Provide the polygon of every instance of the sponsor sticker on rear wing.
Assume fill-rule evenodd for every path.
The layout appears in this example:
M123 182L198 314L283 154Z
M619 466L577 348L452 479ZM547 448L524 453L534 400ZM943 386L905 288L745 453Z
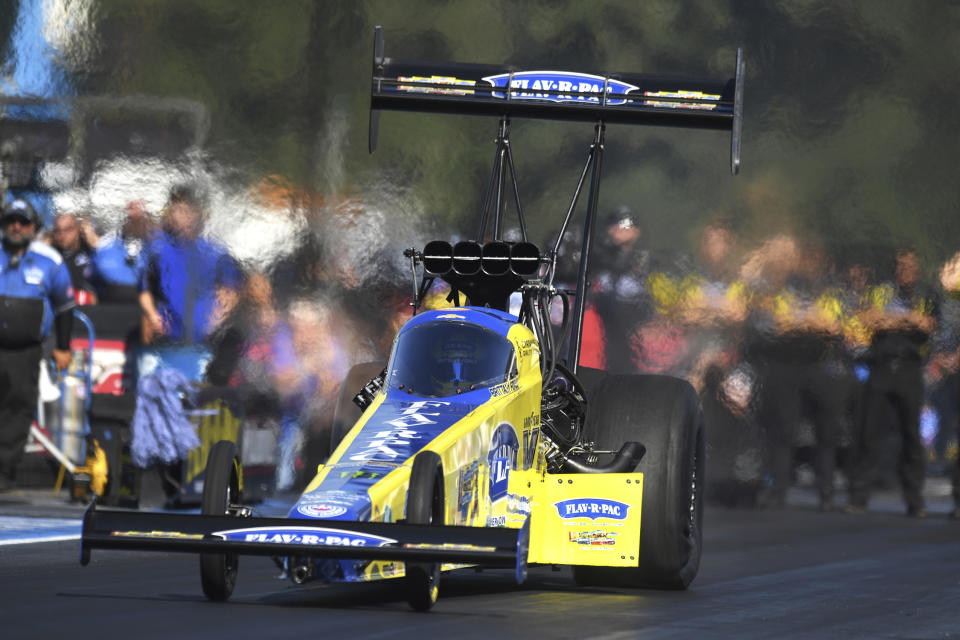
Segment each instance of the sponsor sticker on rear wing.
M462 63L408 61L385 57L381 27L376 27L371 92L370 151L375 150L379 109L391 110L585 121L725 130L731 130L731 169L738 172L742 112L744 68L742 52L738 49L733 78L714 80L631 73L598 74L558 69L525 70L512 67Z

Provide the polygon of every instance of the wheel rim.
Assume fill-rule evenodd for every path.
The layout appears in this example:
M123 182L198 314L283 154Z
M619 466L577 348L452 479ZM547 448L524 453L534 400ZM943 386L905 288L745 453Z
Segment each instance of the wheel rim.
M231 511L234 511L238 496L236 494L234 481L235 479L232 475L231 480L227 487L226 498L225 515L232 515ZM232 582L237 572L238 564L238 555L228 554L225 557L225 568L228 579Z
M690 483L689 490L688 511L684 531L685 537L695 540L697 528L697 514L699 507L699 501L697 497L698 490L701 460L700 454L701 450L700 444L703 436L703 430L698 428L694 446Z

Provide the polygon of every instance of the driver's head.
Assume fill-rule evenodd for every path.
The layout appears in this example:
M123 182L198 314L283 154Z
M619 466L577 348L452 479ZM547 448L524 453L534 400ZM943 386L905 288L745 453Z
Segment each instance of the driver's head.
M475 340L469 339L469 333L454 325L450 325L446 331L439 332L437 341L434 346L432 357L433 364L431 378L431 382L435 389L443 395L454 395L458 389L465 391L469 390L469 381L473 379L473 367L482 355L478 353L478 346Z

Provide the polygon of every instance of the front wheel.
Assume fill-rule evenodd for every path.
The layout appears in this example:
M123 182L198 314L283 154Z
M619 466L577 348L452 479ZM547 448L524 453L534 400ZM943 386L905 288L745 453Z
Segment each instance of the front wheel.
M421 451L414 459L408 487L406 509L406 521L411 524L432 525L444 525L444 494L442 464L439 454L431 451ZM440 563L407 563L405 568L407 593L410 606L417 611L428 611L437 602L441 567Z
M596 386L590 396L584 436L602 450L617 450L626 440L640 441L646 448L646 453L636 470L644 474L638 568L589 567L583 566L574 567L574 576L580 583L685 590L697 575L701 555L704 482L704 422L697 395L691 385L683 380L666 376L646 375L619 375L606 378Z
M240 472L239 462L236 457L236 444L229 441L220 441L214 445L208 457L205 474L202 502L202 514L207 515L224 515L229 513L231 505L236 506L240 500ZM204 594L212 601L226 601L230 596L234 588L238 572L238 556L234 554L210 553L201 553L200 558L201 581Z

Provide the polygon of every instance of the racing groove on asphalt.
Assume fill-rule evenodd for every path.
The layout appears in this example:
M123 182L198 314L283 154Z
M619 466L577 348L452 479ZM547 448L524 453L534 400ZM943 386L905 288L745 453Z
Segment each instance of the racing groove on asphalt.
M184 555L94 551L89 567L78 566L78 540L0 546L0 594L5 620L3 638L52 637L66 632L75 637L111 637L123 630L138 638L184 637L261 638L320 636L360 638L394 637L521 638L683 638L698 635L713 638L775 637L960 638L960 523L936 514L918 522L890 512L853 516L794 507L783 511L750 512L707 509L705 551L699 577L686 593L576 587L567 569L533 568L525 585L515 585L511 571L461 572L444 575L439 603L430 614L409 611L400 584L296 586L273 577L278 573L268 558L242 557L237 589L228 604L208 603L200 593L198 558Z

